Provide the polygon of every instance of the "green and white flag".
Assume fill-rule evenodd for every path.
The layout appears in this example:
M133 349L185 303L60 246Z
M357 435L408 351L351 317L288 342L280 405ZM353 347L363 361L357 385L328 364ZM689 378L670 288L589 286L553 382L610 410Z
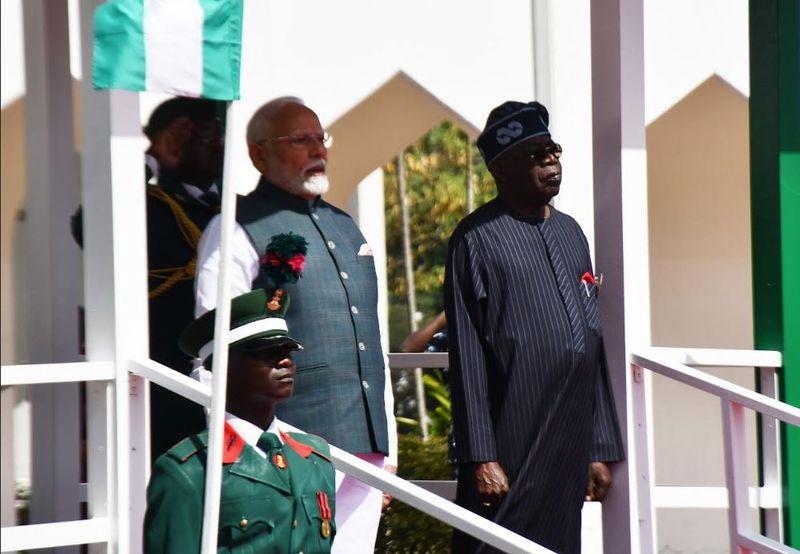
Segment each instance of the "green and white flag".
M239 99L243 0L109 0L97 7L94 16L94 39L93 84L95 88L161 92L177 95L224 100Z

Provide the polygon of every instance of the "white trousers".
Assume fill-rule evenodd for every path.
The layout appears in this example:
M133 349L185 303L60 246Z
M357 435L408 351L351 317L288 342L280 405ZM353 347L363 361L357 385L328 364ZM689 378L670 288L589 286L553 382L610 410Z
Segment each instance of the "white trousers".
M336 487L335 510L336 535L332 547L332 554L373 554L381 514L382 500L382 491L371 487L355 478L336 470ZM359 458L382 469L385 463L385 455L378 453L354 454Z

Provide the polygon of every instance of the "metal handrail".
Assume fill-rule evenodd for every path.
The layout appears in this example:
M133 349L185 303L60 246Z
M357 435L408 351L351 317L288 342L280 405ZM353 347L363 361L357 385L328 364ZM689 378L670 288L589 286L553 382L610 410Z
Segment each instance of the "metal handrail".
M382 470L336 447L331 444L331 457L337 469L373 487L389 493L397 499L486 543L510 553L524 553L545 554L551 551L489 520L482 517L412 483ZM172 375L176 373L163 365L150 359L133 361L128 365L131 372L146 378L176 393L207 407L211 406L211 392L209 387L182 375ZM289 429L299 430L285 424Z
M704 372L675 361L656 352L648 355L632 353L631 358L633 364L699 389L725 400L731 401L794 425L800 426L800 409L768 397ZM745 367L751 366L747 363Z
M750 492L748 485L747 457L742 455L746 450L744 407L749 408L777 421L800 426L800 409L696 369L688 365L713 366L757 367L762 370L762 383L766 374L774 383L775 369L782 365L781 353L774 351L653 348L631 354L633 410L634 414L633 439L638 482L640 552L650 554L656 551L654 506L652 500L654 489L652 436L649 432L651 417L651 371L718 397L722 407L730 544L731 550L750 549L761 552L785 554L798 551L771 538L759 534L749 518ZM772 421L773 438L777 441L777 425ZM770 492L780 495L779 487L770 487ZM777 465L774 458L771 463Z

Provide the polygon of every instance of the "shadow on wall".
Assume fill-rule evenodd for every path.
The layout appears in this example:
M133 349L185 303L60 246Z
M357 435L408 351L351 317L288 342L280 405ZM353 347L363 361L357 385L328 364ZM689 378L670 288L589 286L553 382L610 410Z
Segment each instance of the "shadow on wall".
M28 292L25 288L25 257L34 254L27 252L26 223L25 211L27 191L26 155L37 156L38 152L26 152L26 128L25 97L23 96L6 105L2 110L2 147L0 151L2 185L0 189L0 269L2 278L0 284L0 314L1 358L3 364L18 363L27 360L28 348L25 297ZM76 153L81 152L80 127L80 82L72 79L73 140ZM72 214L76 206L58 207ZM43 158L40 163L48 163ZM63 232L70 233L66 227Z
M652 344L663 346L751 349L753 344L751 274L748 99L716 74L704 82L647 127ZM656 481L658 485L725 486L719 400L657 375L653 382L654 402ZM671 552L728 552L726 510L659 510L659 549ZM751 369L708 369L710 373L752 389L755 381ZM748 431L752 446L755 436L755 417L749 412ZM755 448L750 452L751 482L755 483Z
M25 358L25 328L17 314L22 314L24 295L18 286L23 282L21 262L24 251L24 224L25 214L24 207L26 190L25 141L25 125L24 98L19 98L2 109L2 131L0 155L1 167L0 208L0 314L1 358L3 364L13 363Z

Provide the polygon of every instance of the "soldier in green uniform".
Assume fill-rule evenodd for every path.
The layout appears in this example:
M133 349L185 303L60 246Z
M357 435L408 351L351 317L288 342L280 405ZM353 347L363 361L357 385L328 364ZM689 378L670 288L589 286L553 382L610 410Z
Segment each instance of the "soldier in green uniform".
M292 395L296 368L290 353L303 347L289 336L284 317L289 303L288 295L281 288L270 292L258 289L232 299L221 496L218 542L218 552L289 553L329 553L335 533L334 514L335 476L328 445L321 437L302 433L288 433L274 416L276 404ZM204 432L185 439L158 458L154 465L147 493L148 502L144 531L145 552L150 553L198 553L200 548L208 435ZM213 344L214 309L190 324L180 338L181 348L189 355L202 359L210 370Z

